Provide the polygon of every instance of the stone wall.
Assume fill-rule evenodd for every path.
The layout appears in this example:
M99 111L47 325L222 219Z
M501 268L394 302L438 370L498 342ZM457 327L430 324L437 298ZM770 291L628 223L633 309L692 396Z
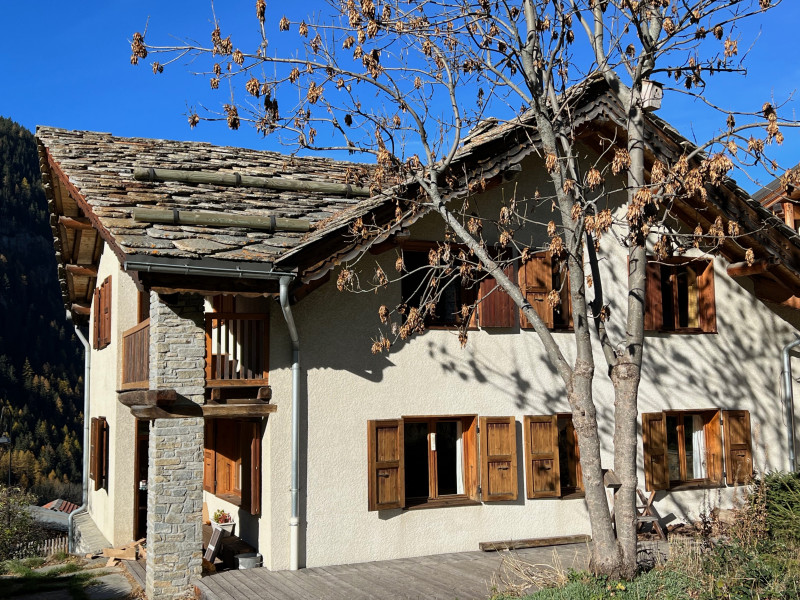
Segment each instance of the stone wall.
M202 496L204 424L201 418L154 419L150 425L149 458L146 589L148 598L179 598L190 592L194 581L200 577L202 566ZM202 296L184 295L163 298L151 292L150 315L150 389L173 389L186 400L202 404L204 391L204 367L205 345Z

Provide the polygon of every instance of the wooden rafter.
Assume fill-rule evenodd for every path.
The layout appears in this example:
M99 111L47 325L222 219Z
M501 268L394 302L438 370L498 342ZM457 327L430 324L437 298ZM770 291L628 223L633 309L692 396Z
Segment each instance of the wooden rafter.
M74 276L80 276L97 278L98 266L91 264L70 264L65 265L66 271Z

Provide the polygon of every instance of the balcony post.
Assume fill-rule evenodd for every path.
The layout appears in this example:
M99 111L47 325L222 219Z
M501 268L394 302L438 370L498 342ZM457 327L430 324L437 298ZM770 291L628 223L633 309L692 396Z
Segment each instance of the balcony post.
M192 591L194 581L200 578L202 567L203 438L204 426L202 417L151 420L150 424L147 524L146 594L150 598L182 598ZM205 347L203 298L197 295L185 294L163 297L152 291L150 306L150 359L149 390L174 390L185 399L202 405L204 401L204 367Z

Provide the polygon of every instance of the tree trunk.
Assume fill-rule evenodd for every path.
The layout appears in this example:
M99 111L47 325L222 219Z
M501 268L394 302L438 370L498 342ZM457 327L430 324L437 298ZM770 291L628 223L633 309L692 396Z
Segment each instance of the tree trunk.
M618 543L622 556L620 576L630 578L635 574L637 566L637 530L636 491L638 483L636 462L638 441L637 432L638 409L637 405L640 376L640 367L624 359L612 369L611 377L615 392L614 470L622 484L615 494L615 517Z
M586 364L576 362L569 400L572 408L573 422L579 442L585 498L590 520L592 539L590 569L595 573L618 577L622 573L623 556L615 536L604 484L601 461L597 417L592 395L593 369Z

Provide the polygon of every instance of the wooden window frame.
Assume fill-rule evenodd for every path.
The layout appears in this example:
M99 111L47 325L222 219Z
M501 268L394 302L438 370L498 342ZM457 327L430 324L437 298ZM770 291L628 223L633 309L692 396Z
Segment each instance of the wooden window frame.
M428 265L427 256L430 250L435 248L441 243L430 241L407 241L402 244L401 249L405 266L407 255L422 255L422 262ZM437 303L437 314L433 316L427 316L425 320L425 329L456 329L465 325L459 313L454 313L452 321L445 320L443 316L439 314L439 303ZM412 285L412 280L409 276L410 271L405 267L405 272L401 281L401 303L409 307L416 306L418 302L410 302L417 294L417 286ZM471 305L475 305L479 292L479 284L475 283L470 286L465 286L461 283L454 281L449 285L459 285L457 303ZM473 309L468 325L469 329L477 329L477 318ZM451 243L451 251L457 253L466 247L462 245Z
M368 510L375 511L390 509L419 509L452 506L478 505L482 502L512 501L517 499L517 461L516 422L514 417L483 417L459 414L451 415L406 416L396 419L372 420L367 422ZM431 447L431 434L437 422L461 420L462 426L462 469L464 480L464 494L439 495L436 486L436 453ZM406 469L405 458L406 448L404 430L406 423L426 423L428 451L428 498L406 499Z
M415 508L461 505L478 501L477 431L478 419L477 415L447 415L443 416L402 417L403 426L410 423L426 423L428 428L427 437L428 467L428 498L412 498L406 497L405 507L410 509ZM432 447L432 434L436 429L436 424L440 422L452 422L460 421L462 425L462 459L461 472L464 479L464 494L458 494L440 495L438 489L437 450ZM408 476L408 470L404 470L404 476ZM405 454L405 445L402 450Z
M112 277L109 275L98 288L95 289L93 299L93 345L95 349L100 350L110 345L111 337L111 297L112 287L111 285Z
M657 261L649 255L647 264L645 316L645 331L654 331L684 334L717 333L714 275L714 259L682 257L668 257ZM697 289L697 326L681 326L679 321L680 307L683 303L679 296L679 288L677 281L681 274L690 269L694 272ZM671 318L664 302L665 295L669 297L672 313Z
M108 489L109 473L109 427L106 418L101 416L91 418L90 427L90 451L89 476L94 482L94 490Z
M723 418L726 412L717 408L670 410L642 414L643 455L646 487L647 491L662 490L673 490L718 487L724 485L724 466L730 453L726 447L723 453L723 438L727 438ZM706 467L706 478L687 479L686 453L685 445L679 445L679 470L681 477L676 480L670 478L666 418L670 416L680 418L677 428L678 440L685 440L685 417L700 415L704 422L704 448ZM747 413L749 422L749 413L745 411L735 411Z
M243 419L206 419L205 426L203 489L208 492L255 515L261 514L261 420ZM230 480L226 481L221 479L221 473L229 473ZM228 439L220 440L219 435L232 436Z

